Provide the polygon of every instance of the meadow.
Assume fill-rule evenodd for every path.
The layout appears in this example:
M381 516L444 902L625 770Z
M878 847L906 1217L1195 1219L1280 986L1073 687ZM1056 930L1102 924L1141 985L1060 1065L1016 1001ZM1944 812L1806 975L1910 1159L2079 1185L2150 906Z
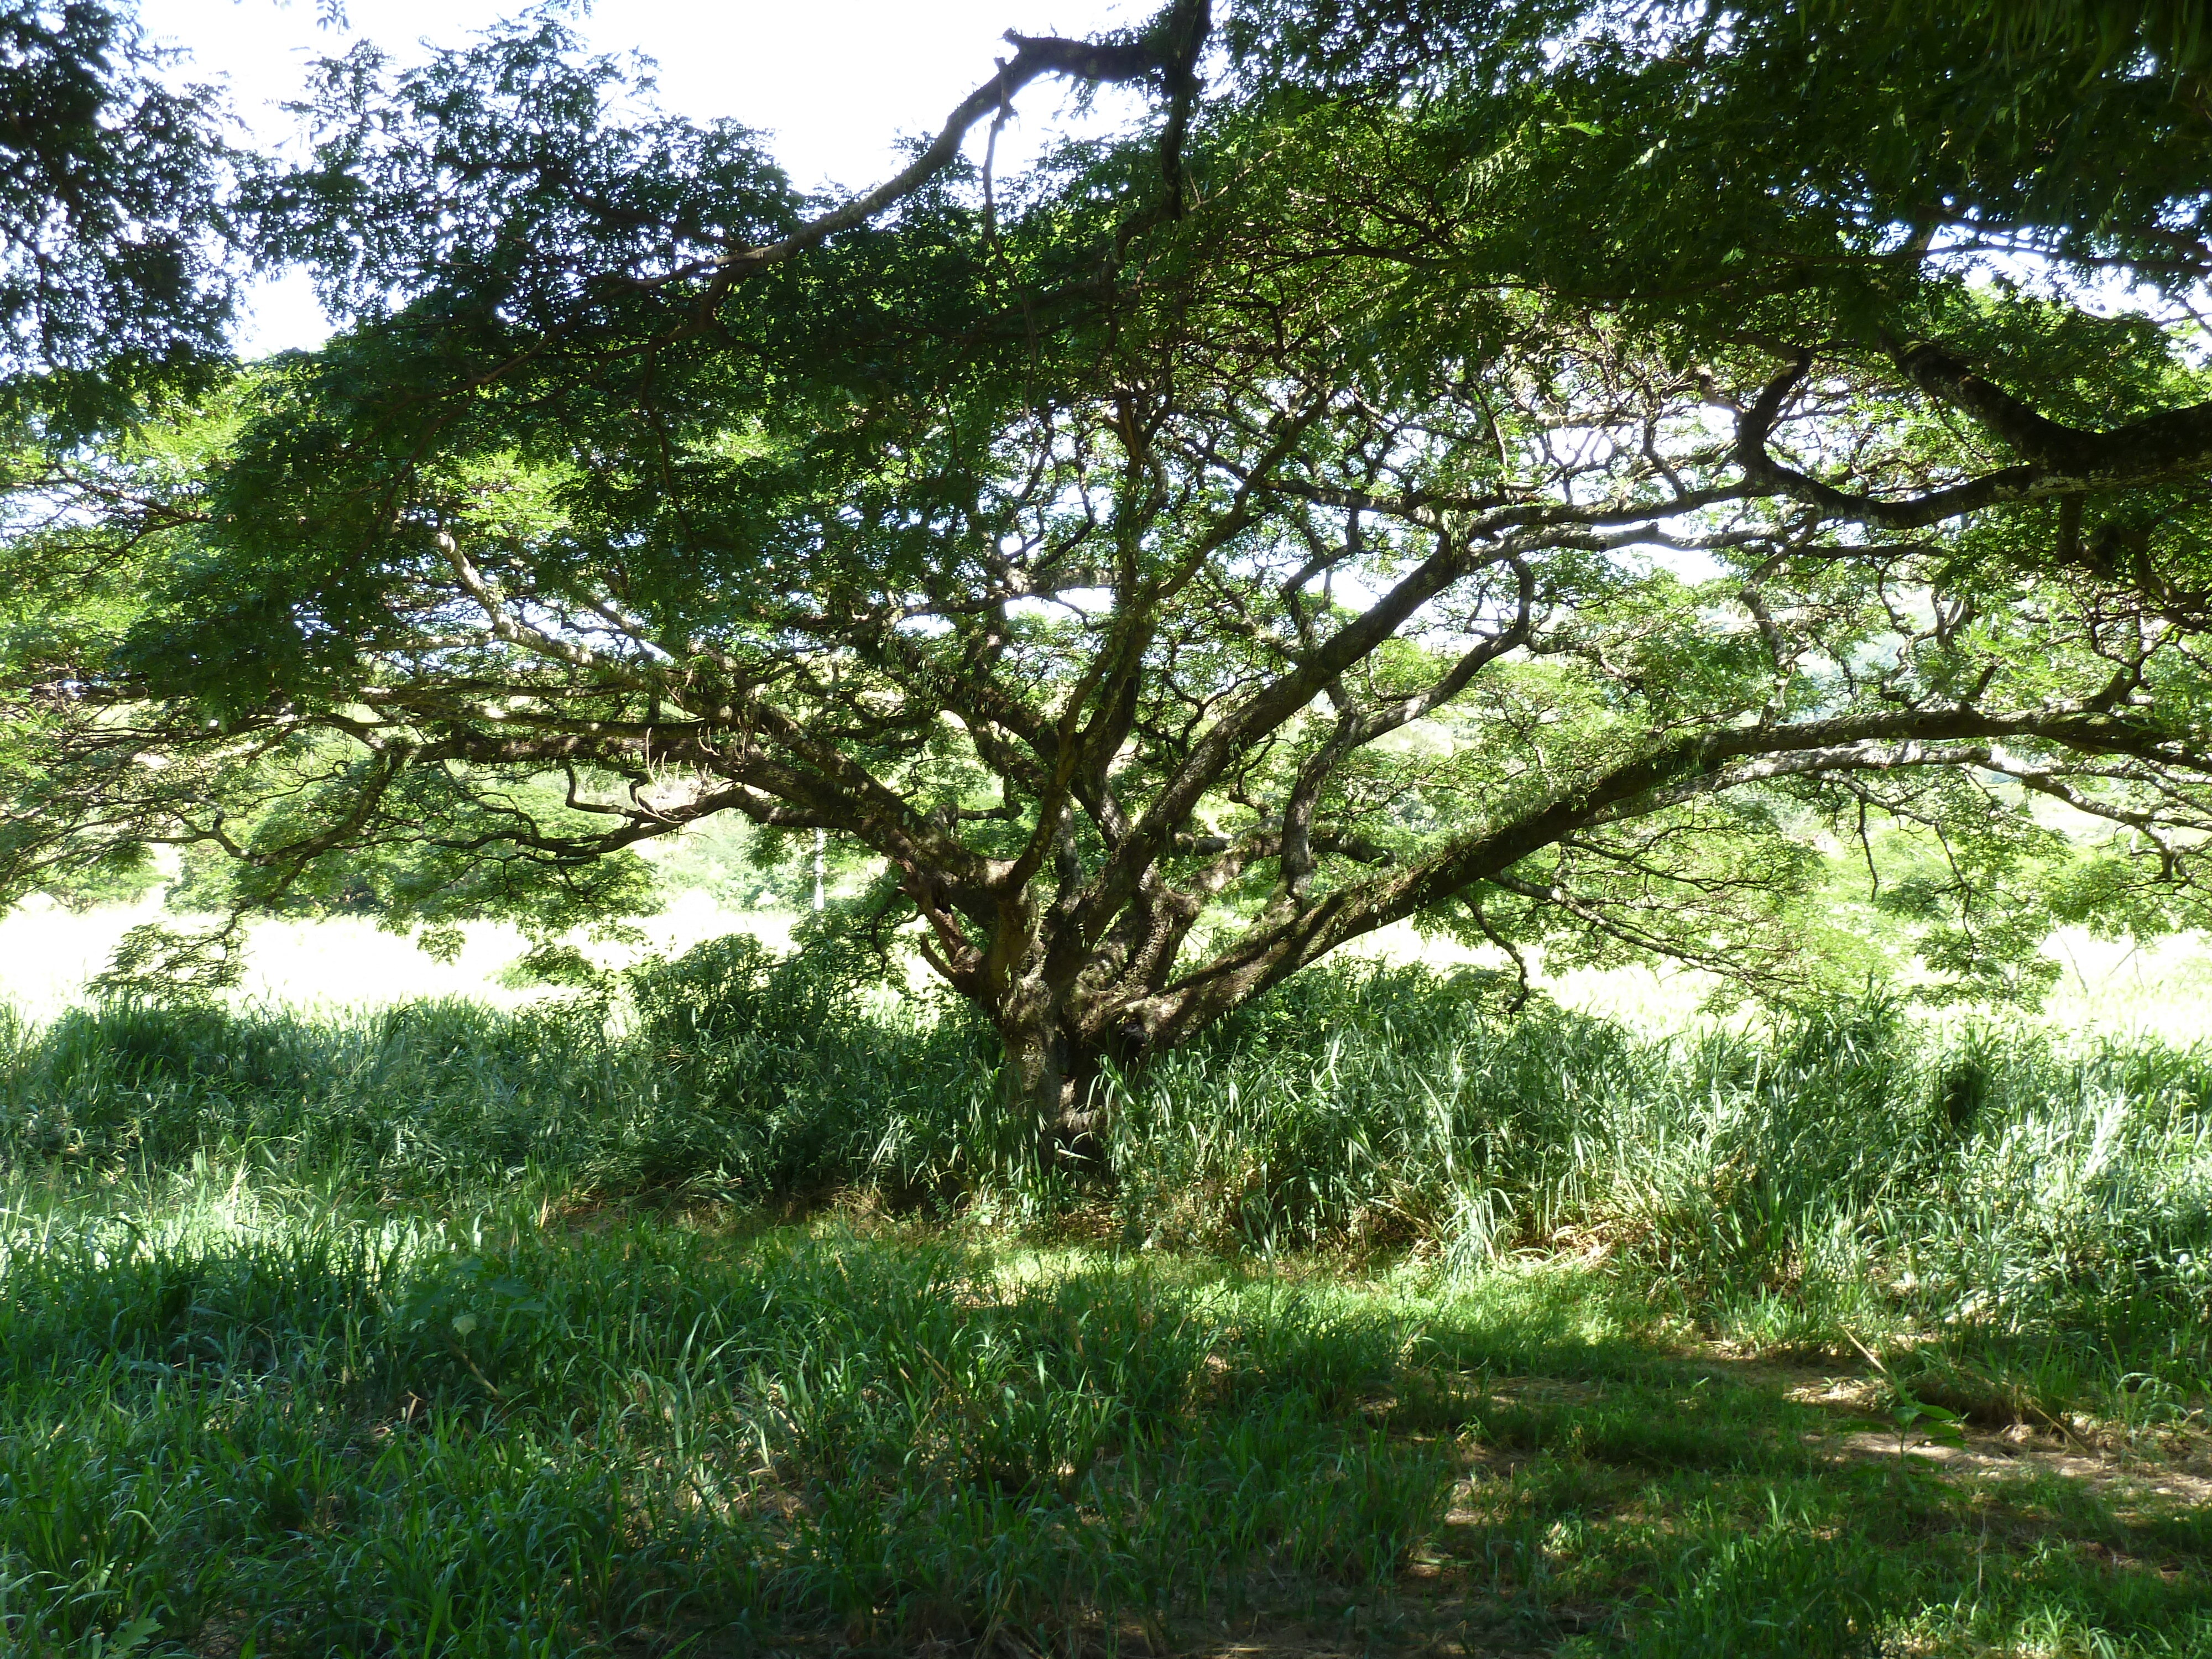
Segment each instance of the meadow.
M1372 963L1303 976L1218 1033L1117 1085L1109 1178L1039 1177L997 1127L986 1036L953 1007L872 995L830 952L787 962L741 938L635 968L598 996L507 1010L453 998L357 1012L82 1006L0 1031L0 1624L9 1652L149 1655L1433 1651L1582 1655L2212 1655L2212 1052L2145 1035L2091 1036L2015 1021L1928 1023L1881 998L1804 1018L1655 1032L1544 1000L1507 1019L1480 975Z

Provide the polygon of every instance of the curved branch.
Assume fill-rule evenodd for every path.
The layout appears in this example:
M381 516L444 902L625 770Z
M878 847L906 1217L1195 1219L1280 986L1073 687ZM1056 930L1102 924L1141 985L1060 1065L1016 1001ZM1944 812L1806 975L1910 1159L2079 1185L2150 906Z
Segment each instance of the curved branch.
M2106 432L2086 431L2051 420L1977 373L1966 361L1933 342L1902 343L1885 336L1882 343L1900 371L1921 391L1966 413L2028 461L2050 471L2075 477L2094 488L2099 482L2136 483L2172 473L2200 471L2212 464L2212 402L2164 411Z
M1176 49L1167 53L1144 40L1094 40L1025 36L1009 29L1003 37L1018 51L956 107L935 139L894 178L822 215L778 242L737 249L717 260L714 295L718 298L732 283L789 259L842 232L857 228L920 188L953 161L973 125L1000 111L1024 86L1046 75L1095 83L1127 82L1161 76L1172 85L1175 102L1162 141L1162 161L1173 201L1180 201L1182 142L1188 125L1195 61L1211 21L1206 0L1179 0L1168 32Z
M2049 420L1972 372L1963 361L1933 345L1921 343L1893 350L1898 366L1921 390L1969 413L2025 458L2024 462L1917 495L1892 500L1858 495L1829 485L1776 459L1766 446L1783 406L1811 371L1812 355L1802 350L1739 416L1733 455L1751 493L1797 500L1832 518L1893 531L1918 530L1994 506L2053 497L2075 497L2212 471L2212 403L2167 411L2105 433L2083 432Z
M1970 707L1873 714L1775 727L1746 727L1701 733L1625 762L1578 790L1554 798L1503 826L1467 836L1392 874L1335 890L1301 912L1266 917L1223 954L1164 989L1117 1012L1141 1026L1150 1042L1169 1042L1346 942L1449 900L1480 883L1492 883L1522 860L1589 825L1650 815L1698 795L1783 776L1982 763L1988 740L2020 738L2052 742L2081 753L2118 755L2212 772L2212 757L2145 723L2071 704L2051 708L1991 714Z

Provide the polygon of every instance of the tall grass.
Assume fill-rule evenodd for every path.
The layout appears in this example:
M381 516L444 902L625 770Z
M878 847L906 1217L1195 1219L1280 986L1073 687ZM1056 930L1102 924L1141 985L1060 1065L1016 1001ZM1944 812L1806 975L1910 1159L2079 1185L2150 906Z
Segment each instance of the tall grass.
M1304 975L1204 1041L1109 1083L1111 1180L1043 1187L996 1123L988 1036L955 1008L872 1002L833 959L775 961L738 940L635 975L621 1011L593 1000L512 1014L441 1002L338 1019L117 1005L0 1030L0 1155L18 1170L155 1170L247 1157L308 1187L423 1197L546 1189L611 1200L647 1193L775 1206L841 1192L918 1212L1083 1222L1127 1245L1276 1253L1316 1249L1407 1252L1464 1268L1510 1256L1570 1256L1622 1279L1692 1327L1764 1346L1848 1351L1901 1333L1943 1333L1953 1353L1993 1343L2021 1364L2105 1377L2137 1411L2183 1410L2203 1391L2212 1334L2212 1054L2147 1041L2061 1038L2025 1024L1929 1030L1882 1001L1761 1028L1650 1039L1550 1006L1498 1018L1478 983L1404 969Z
M2212 1066L2198 1053L1994 1028L1931 1034L1880 1004L1763 1030L1650 1041L1551 1007L1501 1020L1475 985L1402 970L1307 976L1200 1044L1109 1084L1111 1178L1042 1181L999 1135L988 1043L958 1011L873 1001L837 963L723 945L639 973L621 996L511 1015L441 1002L340 1018L112 1005L0 1034L0 1652L119 1655L745 1653L834 1644L857 1650L1163 1651L1280 1631L1300 1645L1603 1654L2212 1651L2212 1533L2203 1517L2020 1480L1972 1486L1838 1444L1854 1425L1723 1365L1711 1342L1875 1352L1917 1399L2017 1413L2087 1412L2163 1432L2206 1404ZM805 1228L762 1214L842 1194Z
M12 1165L158 1169L243 1150L297 1176L400 1196L473 1193L544 1181L610 1198L654 1192L757 1202L807 1196L834 1187L925 1180L957 1170L985 1114L991 1085L981 1048L951 1021L870 1014L848 981L772 963L746 939L637 975L624 1030L612 1036L605 1001L582 1000L508 1013L459 1000L401 1005L350 1018L125 1003L71 1011L44 1028L0 1021L0 1156Z
M2063 1038L2026 1024L1930 1030L1884 1000L1758 1029L1638 1040L1617 1025L1547 1009L1510 1021L1486 1018L1480 986L1439 984L1418 969L1301 980L1206 1044L1164 1059L1122 1096L1115 1152L1123 1212L1150 1239L1215 1245L1403 1244L1468 1267L1507 1256L1573 1258L1632 1285L1704 1332L1761 1347L1849 1352L1871 1342L1942 1336L1917 1363L1952 1370L1923 1389L1996 1413L2020 1408L2031 1391L2055 1409L2096 1393L2104 1405L2146 1419L2200 1409L2212 1384L2212 1053L2146 1040Z
M186 1640L215 1626L297 1653L552 1653L797 1622L878 1642L1152 1626L1194 1600L1240 1596L1260 1570L1357 1586L1385 1583L1437 1521L1455 1470L1440 1448L1387 1439L1340 1407L1394 1370L1401 1346L1387 1322L1350 1322L1261 1285L1187 1284L1107 1267L1026 1283L955 1247L769 1237L736 1252L699 1233L647 1224L549 1236L527 1213L386 1223L188 1179L103 1212L11 1206L0 1240L0 1642L16 1653L77 1651L131 1632Z

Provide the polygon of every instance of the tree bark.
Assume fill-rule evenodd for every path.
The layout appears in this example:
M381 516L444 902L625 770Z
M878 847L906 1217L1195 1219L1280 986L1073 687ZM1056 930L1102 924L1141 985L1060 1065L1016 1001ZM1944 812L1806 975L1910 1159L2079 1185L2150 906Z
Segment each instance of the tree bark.
M1109 1173L1104 1102L1102 1091L1105 1055L1094 1045L1082 1042L1055 1012L1047 1011L1025 1017L1002 1018L999 1024L1004 1050L1000 1087L1010 1121L1022 1126L1040 1170L1059 1170L1071 1174L1096 1176Z

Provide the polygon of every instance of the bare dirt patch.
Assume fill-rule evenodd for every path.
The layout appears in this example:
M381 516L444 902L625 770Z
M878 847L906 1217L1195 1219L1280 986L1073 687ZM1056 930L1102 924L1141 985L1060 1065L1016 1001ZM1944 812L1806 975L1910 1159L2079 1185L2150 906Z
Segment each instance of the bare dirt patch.
M2174 1436L2179 1455L2170 1458L2146 1457L2140 1451L2098 1443L2095 1428L2046 1417L2042 1422L2021 1421L1999 1430L1966 1425L1964 1446L1914 1443L1909 1435L1902 1454L1953 1474L2008 1477L2045 1473L2082 1483L2110 1498L2136 1502L2154 1498L2191 1505L2212 1504L2212 1448L2200 1437ZM1788 1399L1858 1420L1881 1414L1883 1395L1880 1379L1863 1374L1828 1374L1776 1365L1760 1367ZM1896 1460L1900 1455L1896 1434L1875 1430L1850 1430L1826 1437L1843 1456ZM1752 1382L1739 1370L1739 1381Z

